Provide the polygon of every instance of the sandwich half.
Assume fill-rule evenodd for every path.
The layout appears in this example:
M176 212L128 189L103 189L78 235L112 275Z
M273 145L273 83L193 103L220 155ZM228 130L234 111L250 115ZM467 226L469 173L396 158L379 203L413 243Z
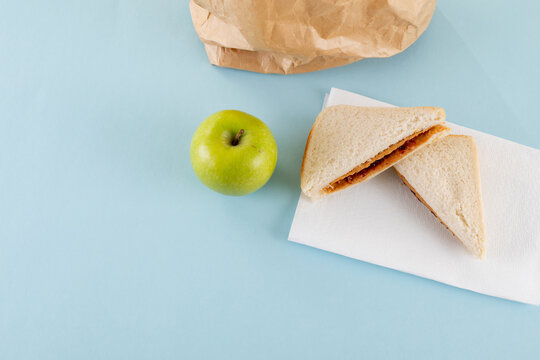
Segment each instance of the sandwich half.
M477 150L474 139L470 136L448 135L416 152L394 166L396 171L403 181L423 204L427 206L436 217L477 257L484 258L486 241Z
M448 133L449 129L444 126L445 114L443 108L429 107L395 108L363 107L344 105L336 105L324 109L317 118L308 136L301 171L301 189L309 197L315 200L327 195L368 179L388 168L423 146Z

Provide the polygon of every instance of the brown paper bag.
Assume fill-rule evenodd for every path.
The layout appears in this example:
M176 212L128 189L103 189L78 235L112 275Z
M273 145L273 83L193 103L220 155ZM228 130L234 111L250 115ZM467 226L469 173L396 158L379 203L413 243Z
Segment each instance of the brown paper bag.
M190 6L194 27L205 47L210 62L215 65L265 73L276 73L285 74L309 72L347 64L369 57L388 57L403 51L415 41L428 26L435 8L436 0L192 0Z

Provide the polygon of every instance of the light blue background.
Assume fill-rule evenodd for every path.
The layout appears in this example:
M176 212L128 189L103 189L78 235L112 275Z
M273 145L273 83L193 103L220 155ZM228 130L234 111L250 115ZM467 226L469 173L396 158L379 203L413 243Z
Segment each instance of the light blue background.
M540 149L539 99L540 61L539 2L440 1L428 31L405 52L390 59L374 59L315 73L290 76L263 75L210 66L192 27L186 0L0 1L0 359L344 359L367 358L455 359L538 358L540 351L540 309L482 295L291 243L286 241L299 193L299 172L306 136L330 86L336 86L401 106L434 105L445 107L449 120ZM275 175L262 190L242 198L224 197L205 188L191 170L188 151L191 135L205 116L225 108L241 109L260 117L272 128L280 150Z

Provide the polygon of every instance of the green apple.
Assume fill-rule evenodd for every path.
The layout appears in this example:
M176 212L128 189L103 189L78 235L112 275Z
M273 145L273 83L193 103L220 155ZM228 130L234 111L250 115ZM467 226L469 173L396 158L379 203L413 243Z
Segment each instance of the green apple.
M222 194L239 196L251 193L263 186L269 179L274 171L277 159L277 146L272 133L266 124L257 118L244 112L233 110L224 110L213 114L203 121L194 133L191 144L190 153L192 166L199 179L208 187Z

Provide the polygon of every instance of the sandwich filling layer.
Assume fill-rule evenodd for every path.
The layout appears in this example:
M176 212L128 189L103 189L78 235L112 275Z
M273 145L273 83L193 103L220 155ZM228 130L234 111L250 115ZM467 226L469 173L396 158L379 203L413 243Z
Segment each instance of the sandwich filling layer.
M425 144L434 137L450 129L441 125L437 125L422 131L419 131L390 146L390 147L376 155L375 157L359 165L346 174L335 180L321 190L328 194L345 188L352 185L363 181L393 165L400 160L419 147Z

